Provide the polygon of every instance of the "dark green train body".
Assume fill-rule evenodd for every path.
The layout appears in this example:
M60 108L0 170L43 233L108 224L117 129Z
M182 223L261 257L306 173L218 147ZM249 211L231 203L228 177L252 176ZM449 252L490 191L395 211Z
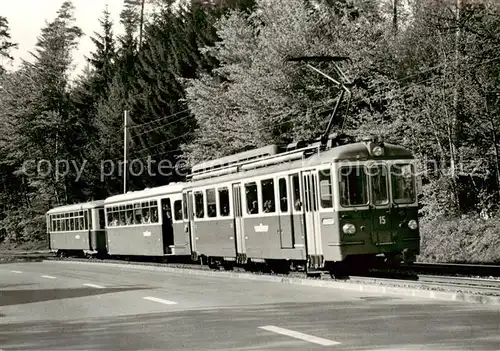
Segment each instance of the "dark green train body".
M305 265L310 269L327 269L340 262L353 262L369 265L376 255L383 254L391 261L403 259L410 263L419 252L418 209L414 159L409 151L399 146L371 141L334 146L332 140L323 148L319 143L303 148L282 152L274 145L205 163L193 168L191 180L185 184L183 192L189 206L184 216L191 234L192 252L215 265L231 266L235 264L266 263L282 266ZM227 208L228 214L223 216L219 211L221 207Z

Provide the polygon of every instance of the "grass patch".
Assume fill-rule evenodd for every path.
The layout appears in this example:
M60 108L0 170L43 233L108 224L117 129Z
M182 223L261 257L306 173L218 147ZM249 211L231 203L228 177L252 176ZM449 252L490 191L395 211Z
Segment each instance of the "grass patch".
M445 218L422 223L421 228L421 254L417 259L422 262L461 263L500 263L500 217L497 216L489 219L483 219L476 215L471 215L453 219Z

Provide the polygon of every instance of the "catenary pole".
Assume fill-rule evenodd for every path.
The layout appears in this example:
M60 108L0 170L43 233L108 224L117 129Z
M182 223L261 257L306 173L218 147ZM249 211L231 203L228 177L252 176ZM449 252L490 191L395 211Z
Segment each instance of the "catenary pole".
M123 179L124 195L127 191L127 167L128 147L128 113L129 113L126 109L124 112L124 161L123 168L124 166L123 173Z

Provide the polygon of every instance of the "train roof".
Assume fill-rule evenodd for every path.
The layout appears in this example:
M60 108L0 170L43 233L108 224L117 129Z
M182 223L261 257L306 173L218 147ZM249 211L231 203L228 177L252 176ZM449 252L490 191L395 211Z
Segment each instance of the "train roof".
M265 158L243 163L232 165L223 169L218 169L199 174L192 174L192 180L186 184L186 188L196 187L241 179L250 177L282 172L298 170L304 168L330 164L335 162L344 161L389 160L407 160L415 158L411 151L403 147L387 143L383 143L384 155L379 157L373 156L371 152L372 144L365 142L358 142L349 144L338 146L322 151L315 145Z
M225 165L230 165L241 162L246 161L250 161L259 159L275 155L279 152L279 147L276 144L270 145L256 149L246 151L239 153L235 155L231 155L219 158L214 160L210 160L196 165L192 167L192 173L195 174L200 172L206 169L210 169L218 166Z
M159 196L182 192L185 183L171 183L167 185L151 188L147 188L142 190L136 191L127 192L126 194L121 194L112 196L105 199L104 202L105 205L116 203L126 202L127 201L139 199L154 198Z
M46 213L48 214L63 213L70 212L74 212L79 211L96 208L103 207L104 205L104 200L97 200L97 201L75 204L61 206L51 209Z

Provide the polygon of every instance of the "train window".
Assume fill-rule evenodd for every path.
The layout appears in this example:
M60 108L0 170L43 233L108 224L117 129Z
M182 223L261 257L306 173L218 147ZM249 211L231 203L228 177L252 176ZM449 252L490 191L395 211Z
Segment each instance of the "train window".
M331 174L330 169L324 169L319 171L320 192L321 206L323 208L333 208L332 192L331 179Z
M115 224L113 216L115 213L110 212L110 208L107 208L107 226L109 227L117 225Z
M86 211L85 210L85 214L89 215L88 216L88 226L84 229L88 230L93 228L92 216L90 210Z
M182 203L183 207L183 218L187 220L188 218L187 201L187 194L183 194L183 199Z
M133 209L132 205L127 205L126 208L126 216L125 214L126 221L125 225L129 225L133 224Z
M220 209L219 209L221 217L222 216L229 216L230 210L229 192L228 188L219 188L218 190L219 198L219 203Z
M345 207L352 206L368 205L368 197L367 174L364 166L355 166L353 167L342 167L340 170L340 199L341 205Z
M136 208L134 205L134 224L142 224L142 208ZM136 204L139 205L141 204Z
M79 222L78 218L73 218L72 221L74 224L74 230L83 230L83 228L80 228Z
M314 175L313 174L310 178L312 183L311 186L310 190L311 192L311 208L313 211L317 211L318 209L319 203L318 205L317 182L317 177Z
M181 220L182 220L182 200L177 200L175 201L174 202L174 219L178 221Z
M157 223L159 222L158 209L158 204L156 200L150 202L150 209L151 223Z
M215 189L207 189L206 191L207 205L208 217L216 217L217 215L217 209L216 202Z
M299 176L295 173L292 177L292 192L293 196L294 208L296 211L300 211L302 206L302 205L300 197L300 189Z
M196 192L194 193L195 203L195 209L196 213L195 213L197 218L203 218L204 216L204 202L203 193L201 192Z
M369 173L371 181L372 195L372 201L374 205L382 205L387 204L389 200L388 189L388 179L387 168L383 165L376 165L370 168Z
M99 228L97 229L103 229L105 226L105 220L104 209L100 209L98 210L99 220Z
M144 204L144 203L142 204L143 208L142 209L141 224L150 224L151 222L151 213L150 209L149 204Z
M164 221L164 222L168 219L170 222L172 219L172 213L171 202L170 198L164 198L166 199L162 199L162 217Z
M288 210L288 205L287 190L286 179L284 178L280 178L279 181L279 192L280 204L280 208L281 212L287 212Z
M247 211L248 214L256 214L259 212L258 207L258 201L257 184L254 182L250 183L245 184L246 195Z
M398 204L413 203L415 200L415 192L414 170L413 165L409 164L398 164L391 167L391 171L392 191L393 201Z
M142 212L141 203L137 202L138 203L134 203L132 207L133 207L132 223L135 224L141 224L142 220Z
M126 221L125 216L125 209L124 211L123 206L119 206L118 209L118 225L121 226L125 225Z
M262 180L261 183L262 192L263 212L266 213L271 213L275 212L275 198L274 183L273 179Z

